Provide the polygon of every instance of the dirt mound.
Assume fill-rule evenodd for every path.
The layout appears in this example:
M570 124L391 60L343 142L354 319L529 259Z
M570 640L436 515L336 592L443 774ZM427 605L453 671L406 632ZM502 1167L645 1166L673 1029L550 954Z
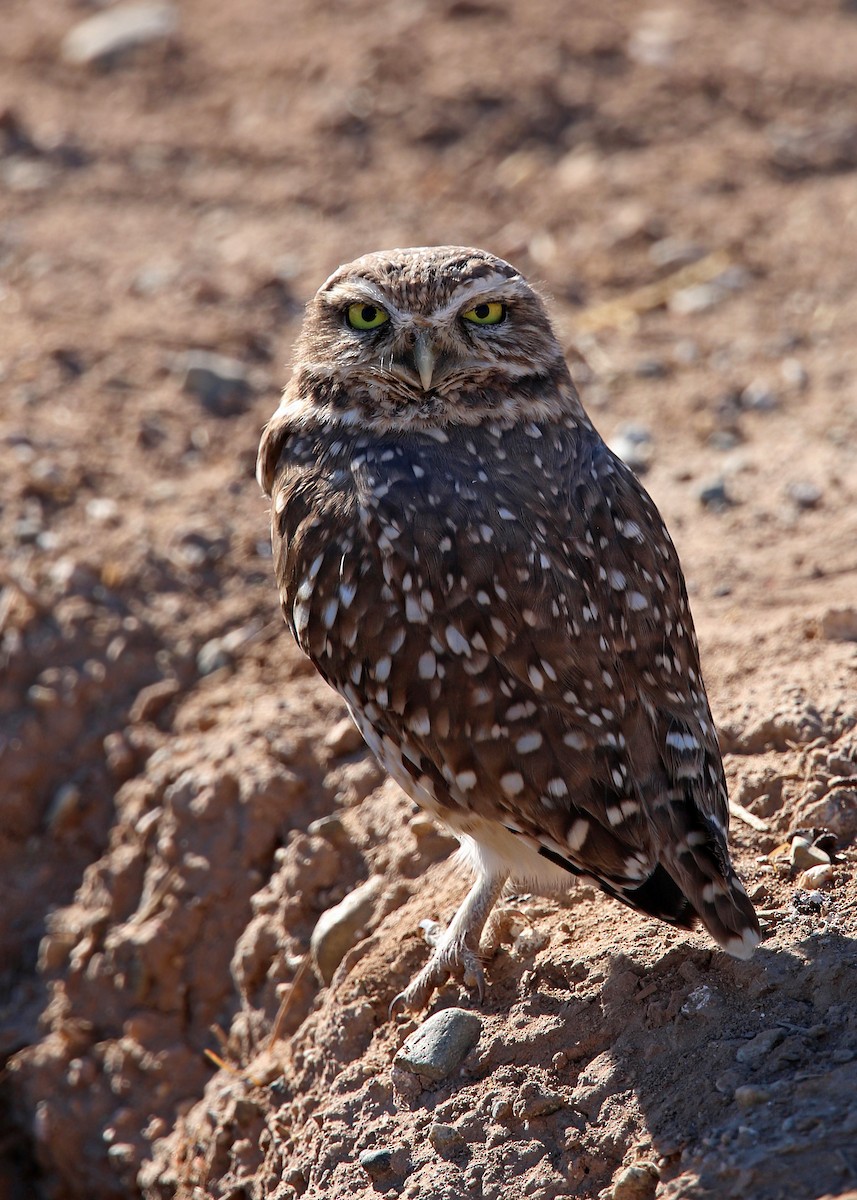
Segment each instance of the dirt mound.
M0 1045L3 1061L0 1191L11 1198L371 1197L816 1198L854 1189L857 788L855 277L853 255L857 18L848 4L642 9L631 3L444 3L275 7L251 0L241 5L158 5L67 38L84 10L19 6L5 16L0 113L0 314L0 448ZM599 429L641 473L671 528L684 563L732 792L735 859L761 913L766 941L749 964L729 961L706 941L630 914L584 886L560 900L510 897L483 1006L452 985L433 1001L450 1023L421 1068L401 1048L424 1019L388 1018L388 1004L426 956L419 921L449 919L466 886L445 836L381 776L340 707L292 647L277 610L264 505L252 476L259 429L274 407L304 299L338 263L375 247L436 242L485 244L543 283L585 401Z

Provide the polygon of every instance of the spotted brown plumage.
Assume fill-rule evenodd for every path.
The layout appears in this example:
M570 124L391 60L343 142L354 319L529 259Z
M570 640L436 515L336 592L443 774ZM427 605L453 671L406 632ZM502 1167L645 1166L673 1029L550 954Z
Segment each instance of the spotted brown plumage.
M730 954L748 958L760 938L754 910L728 859L726 786L680 565L659 513L633 474L604 445L582 408L540 299L512 266L482 251L444 247L369 255L336 271L309 304L293 377L261 441L258 478L271 498L275 568L284 614L298 645L343 698L369 746L406 793L450 827L470 852L477 881L424 968L400 999L416 1007L457 967L481 990L479 934L507 878L532 890L557 891L581 873L630 906L687 929L698 919Z

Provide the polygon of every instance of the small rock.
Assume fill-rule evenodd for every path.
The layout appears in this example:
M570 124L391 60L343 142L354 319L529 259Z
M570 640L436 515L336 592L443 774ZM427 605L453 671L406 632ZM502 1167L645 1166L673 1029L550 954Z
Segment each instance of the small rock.
M783 360L780 366L780 374L783 380L787 385L803 392L807 388L809 381L809 375L804 366L796 358L790 357Z
M547 932L532 925L527 925L514 937L513 952L518 957L531 958L549 943L550 937Z
M252 398L252 390L243 364L237 360L205 351L191 351L181 357L177 365L183 373L182 390L197 397L205 409L213 415L223 418L240 414L246 411Z
M446 1078L463 1060L479 1039L482 1028L482 1020L476 1015L455 1006L433 1014L416 1030L408 1037L394 1058L394 1063L414 1073L424 1080L434 1083Z
M307 827L307 833L311 836L319 836L334 845L343 845L349 843L350 839L340 816L333 814L329 814L310 823Z
M832 880L834 873L834 869L831 864L825 865L820 864L805 870L801 873L797 880L798 887L808 890L810 890L823 886Z
M334 757L338 757L353 753L366 746L359 730L350 718L346 717L335 725L325 736L324 744Z
M653 1163L641 1162L624 1168L614 1180L610 1195L612 1200L653 1200L661 1173Z
M118 523L120 516L120 508L116 501L108 497L98 497L87 501L85 509L87 518L97 524L105 525Z
M464 1144L464 1140L460 1132L452 1126L436 1122L430 1126L428 1133L428 1140L435 1150L444 1154L452 1152Z
M738 1062L750 1065L754 1064L770 1052L784 1037L784 1031L780 1029L768 1029L760 1032L737 1050L735 1057Z
M712 1001L713 995L712 989L707 984L701 984L693 989L688 995L686 1001L682 1004L680 1012L687 1016L693 1015L709 1007Z
M676 362L686 365L698 362L700 355L699 346L693 339L687 338L681 338L676 343L674 351L674 355Z
M79 824L82 816L81 795L80 789L76 784L66 783L61 786L54 795L46 815L46 825L52 835L61 836L68 832Z
M389 1149L381 1148L375 1148L362 1151L359 1157L360 1165L372 1179L378 1179L391 1172L393 1164L393 1155Z
M734 1098L739 1107L745 1108L749 1108L762 1103L766 1103L770 1098L770 1093L766 1090L760 1087L751 1084L737 1087L734 1093Z
M520 1119L526 1121L558 1111L565 1103L564 1098L557 1093L541 1087L536 1082L528 1082L522 1086L513 1106L514 1115Z
M806 510L814 509L818 507L823 497L823 490L816 484L806 481L793 482L787 486L787 495L798 508Z
M493 1120L498 1121L503 1120L512 1114L512 1105L507 1099L497 1099L492 1103L490 1112Z
M628 424L620 427L615 436L609 443L609 448L637 474L643 474L650 468L654 455L654 446L651 433L643 426Z
M639 360L635 367L635 374L640 378L654 378L658 379L665 378L669 373L669 368L667 363L661 359L653 359L652 358Z
M106 65L116 60L123 54L143 44L172 37L178 28L178 10L172 3L137 3L114 6L79 23L67 34L62 45L62 56L68 62L80 65Z
M775 392L762 380L754 380L739 394L740 405L742 409L760 412L769 412L775 410L779 405L779 401Z
M210 674L217 670L231 665L231 657L223 646L222 639L214 638L205 643L198 652L196 658L196 666L198 673L202 676Z
M821 636L826 640L833 641L857 641L857 608L841 608L829 610L822 617L820 623Z
M690 315L706 311L721 302L724 298L724 291L714 283L702 283L679 289L670 296L668 303L668 307L670 311L679 315Z
M655 242L649 247L648 254L650 261L656 266L676 268L695 262L704 257L706 252L704 247L697 243L689 242L674 236L668 236Z
M700 486L697 493L699 501L703 506L714 511L723 511L734 503L728 493L723 479L716 479Z
M181 690L177 679L172 678L161 680L142 689L138 694L130 709L129 718L132 723L152 721L168 706Z
M716 1091L724 1095L732 1095L737 1087L740 1086L743 1074L734 1068L722 1073L714 1078L714 1086Z
M338 904L324 912L317 921L311 937L310 952L317 972L324 984L329 984L337 968L348 951L361 940L374 914L375 906L382 880L380 876L373 876L354 889Z
M831 862L828 854L814 845L805 837L795 836L792 840L790 850L790 861L792 866L799 870L807 870L812 867L820 865L827 865Z

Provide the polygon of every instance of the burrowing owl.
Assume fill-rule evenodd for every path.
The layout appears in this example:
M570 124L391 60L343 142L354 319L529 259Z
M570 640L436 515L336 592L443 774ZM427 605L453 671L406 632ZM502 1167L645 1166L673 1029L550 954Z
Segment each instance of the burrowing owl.
M261 440L258 479L271 497L275 567L285 618L299 646L346 702L368 745L406 794L452 829L473 861L477 880L422 970L399 999L416 1008L456 969L482 993L479 937L507 879L535 892L557 892L581 874L627 905L686 929L699 918L727 953L746 959L760 940L755 912L729 860L726 786L680 565L656 508L631 471L608 450L583 410L540 298L514 267L486 252L456 246L372 253L334 271L308 306L293 376Z

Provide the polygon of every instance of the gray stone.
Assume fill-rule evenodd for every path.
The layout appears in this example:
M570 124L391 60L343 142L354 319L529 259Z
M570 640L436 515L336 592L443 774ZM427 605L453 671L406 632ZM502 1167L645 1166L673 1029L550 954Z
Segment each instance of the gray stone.
M733 502L727 491L725 483L722 479L717 479L701 485L698 490L698 499L702 505L715 511L721 511L730 506Z
M807 370L799 360L789 356L780 363L780 373L783 380L786 384L800 391L804 391L809 385L809 376Z
M750 1108L770 1100L770 1093L766 1090L755 1085L750 1084L740 1086L735 1089L734 1096L735 1101L740 1108Z
M513 1106L514 1115L520 1119L526 1121L558 1111L565 1103L562 1096L533 1082L528 1082L522 1086Z
M365 743L359 730L349 717L345 717L330 729L324 740L325 747L336 757L353 753L360 749L365 749Z
M660 1173L654 1164L644 1162L631 1165L623 1169L616 1178L613 1183L610 1195L612 1200L652 1200L655 1196Z
M799 481L788 484L787 495L797 507L805 510L818 508L823 496L823 490L818 485L808 481Z
M372 1179L378 1179L391 1172L393 1165L393 1156L391 1150L384 1148L375 1148L362 1151L359 1157L360 1165Z
M449 1153L463 1145L464 1140L459 1131L452 1126L436 1122L430 1126L428 1133L428 1139L431 1145L440 1153Z
M620 427L608 444L610 449L634 471L638 474L643 474L649 469L654 455L654 446L650 430L638 425L628 424Z
M775 392L762 380L754 380L744 388L740 395L740 404L743 409L761 412L771 412L779 406L779 400Z
M337 968L348 951L361 940L373 916L382 881L379 876L373 876L353 890L336 905L322 914L318 920L311 936L310 951L315 968L323 984L329 984Z
M238 360L205 351L190 351L178 359L177 366L183 375L182 390L197 397L205 409L215 416L226 417L240 414L246 411L251 401L253 393L244 365Z
M410 1035L395 1056L394 1062L397 1066L407 1069L426 1081L437 1082L447 1077L463 1060L478 1040L482 1029L482 1022L479 1016L456 1007L435 1013Z
M772 1029L762 1031L738 1049L735 1056L737 1061L744 1064L753 1065L769 1053L777 1043L783 1039L785 1032L781 1029Z
M76 25L67 35L62 44L62 56L68 62L80 65L107 64L140 45L172 37L178 28L178 11L175 5L168 3L137 3L115 6L90 17Z
M221 638L214 638L205 643L198 652L196 658L196 665L198 673L202 676L208 675L224 667L232 665L232 658L224 648Z
M857 641L857 608L839 608L829 610L821 617L821 635L825 640L834 641Z

